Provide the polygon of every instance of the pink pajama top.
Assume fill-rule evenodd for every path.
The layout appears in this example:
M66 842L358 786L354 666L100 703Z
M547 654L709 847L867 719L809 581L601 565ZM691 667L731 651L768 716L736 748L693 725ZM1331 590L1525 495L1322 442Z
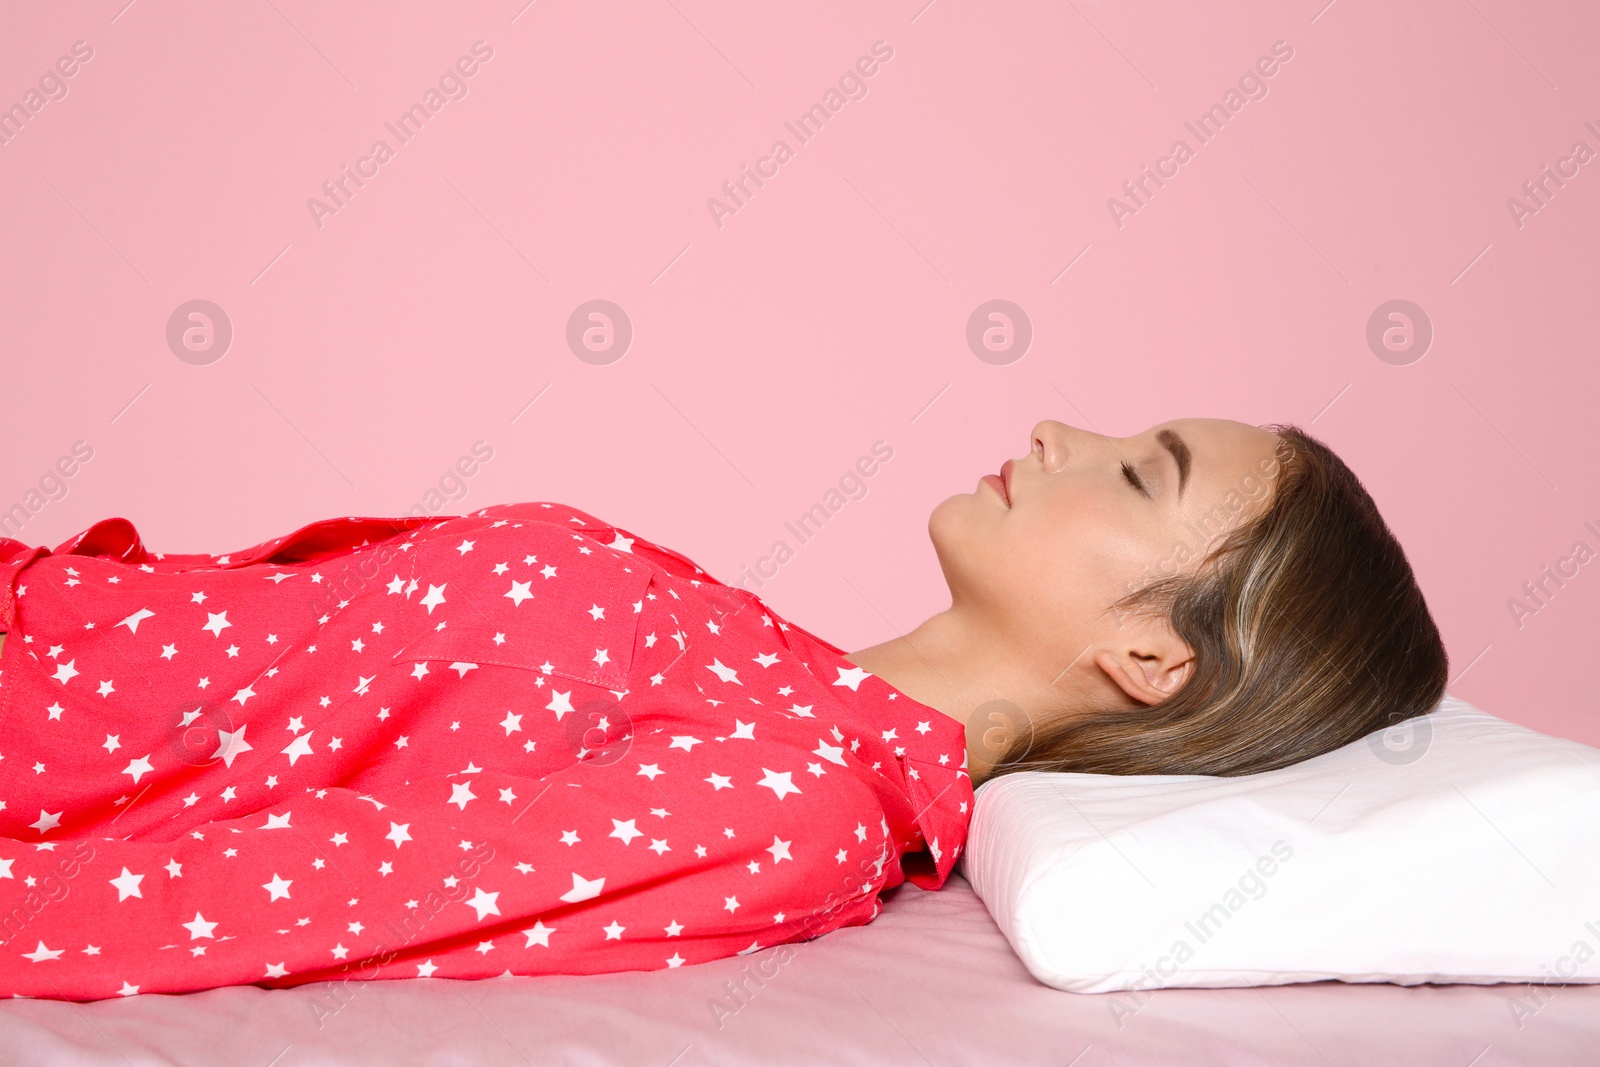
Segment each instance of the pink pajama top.
M0 995L85 999L253 983L276 987L318 980L590 973L675 967L755 951L873 920L883 891L907 880L933 890L948 878L964 841L973 796L961 725L849 663L841 650L779 617L751 592L722 585L684 557L562 504L497 505L463 517L329 519L229 556L148 553L127 519L103 520L52 552L0 537L0 840Z

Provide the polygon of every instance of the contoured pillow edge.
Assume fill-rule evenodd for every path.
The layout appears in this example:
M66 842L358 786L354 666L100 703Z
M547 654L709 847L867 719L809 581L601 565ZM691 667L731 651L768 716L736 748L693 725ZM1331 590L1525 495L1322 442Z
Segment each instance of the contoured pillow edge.
M1600 842L1600 750L1528 730L1448 697L1427 719L1433 741L1413 764L1384 762L1370 738L1283 770L1233 778L1020 773L987 782L980 787L962 870L1030 971L1046 984L1081 992L1172 986L1219 986L1320 980L1428 982L1597 981L1595 953L1600 947L1600 848L1576 847L1581 841Z

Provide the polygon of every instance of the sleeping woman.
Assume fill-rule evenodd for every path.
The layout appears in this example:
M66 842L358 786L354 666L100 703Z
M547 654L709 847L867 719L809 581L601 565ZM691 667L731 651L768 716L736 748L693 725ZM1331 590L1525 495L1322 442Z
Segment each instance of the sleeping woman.
M82 999L249 984L665 969L787 945L875 918L884 892L906 881L937 890L960 859L977 781L1019 770L1237 775L1286 766L1433 708L1445 689L1446 652L1404 554L1355 476L1331 451L1296 428L1183 418L1115 439L1047 420L1032 428L1026 453L934 508L928 525L952 603L905 635L850 653L782 618L750 591L722 584L684 556L563 504L501 504L461 517L331 518L228 556L150 553L127 519L105 519L54 550L0 539L0 826L0 994Z

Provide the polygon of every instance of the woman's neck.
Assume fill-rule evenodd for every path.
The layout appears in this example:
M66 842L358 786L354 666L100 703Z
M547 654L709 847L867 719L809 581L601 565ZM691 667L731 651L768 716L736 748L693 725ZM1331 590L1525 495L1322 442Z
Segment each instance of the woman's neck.
M961 687L951 680L935 659L944 659L919 628L910 633L850 654L849 661L882 679L903 694L964 724L969 720L971 708L961 696Z
M1006 642L995 639L993 628L975 623L954 607L931 617L910 632L849 655L849 661L874 674L905 695L962 723L966 730L969 767L977 779L1017 735L1029 732L1033 723L1068 707L1071 691L1051 681L1050 672L1019 661Z

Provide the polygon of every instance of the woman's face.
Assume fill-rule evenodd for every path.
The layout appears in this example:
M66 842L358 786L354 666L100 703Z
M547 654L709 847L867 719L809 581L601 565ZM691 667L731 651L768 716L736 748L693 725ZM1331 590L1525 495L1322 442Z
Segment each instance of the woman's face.
M1033 428L1026 454L995 465L973 492L952 496L935 507L928 528L952 594L953 608L975 614L1000 637L1054 658L1104 641L1120 625L1110 606L1122 597L1160 577L1192 570L1223 533L1258 513L1270 495L1278 436L1255 426L1216 419L1180 419L1157 425L1135 436L1114 439L1047 419Z

